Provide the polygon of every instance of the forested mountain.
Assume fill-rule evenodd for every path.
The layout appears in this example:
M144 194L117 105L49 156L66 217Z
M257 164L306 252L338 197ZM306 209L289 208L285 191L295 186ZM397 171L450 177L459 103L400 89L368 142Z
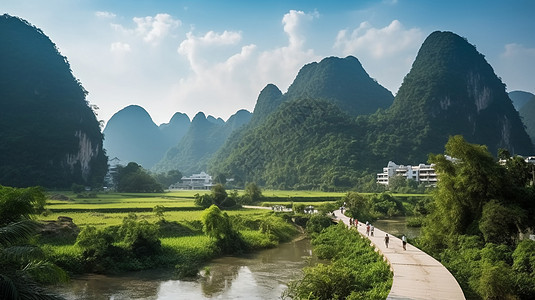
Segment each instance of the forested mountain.
M369 76L355 57L349 56L345 58L330 57L304 66L298 73L285 95L274 85L268 84L259 95L250 125L232 135L214 157L210 169L213 174L223 173L236 178L240 182L252 181L275 188L318 188L351 187L367 162L357 163L357 157L364 146L356 147L358 140L362 140L356 134L355 121L350 117L372 113L381 108L387 108L392 103L393 95Z
M306 65L302 68L284 96L284 101L306 98L311 99L322 99L331 101L337 105L342 111L352 116L356 116L373 113L379 108L388 108L392 103L394 97L391 92L379 84L366 73L358 59L352 56L345 57L347 58L329 57L324 59L318 63L314 62Z
M124 108L112 116L108 122L103 132L105 137L104 146L110 158L116 157L120 159L122 164L126 165L130 162L136 162L146 169L151 168L162 157L169 147L165 139L163 134L143 107L135 105L131 105Z
M159 125L159 128L163 136L166 143L167 143L166 148L167 149L178 144L179 142L186 133L188 129L191 122L188 116L183 113L178 112L173 115L169 123L164 123Z
M231 133L250 121L251 117L251 113L245 110L240 110L225 122L221 118L216 119L211 116L206 117L201 111L194 117L186 134L177 145L169 149L163 158L153 167L153 171L158 172L166 172L170 170L179 170L183 174L190 174L200 172L207 169L207 163L212 156L221 146L227 139Z
M284 102L279 108L257 127L243 132L232 151L228 152L228 158L220 154L213 161L213 173L222 173L234 177L239 182L256 182L260 185L283 189L294 188L306 189L322 187L327 188L336 187L350 187L354 185L358 176L360 154L365 150L358 141L360 134L354 121L333 103L325 100L305 99Z
M429 153L441 153L450 135L461 135L471 143L487 145L490 152L496 154L499 148L506 148L513 154L528 155L535 152L519 116L505 90L505 86L482 55L465 39L453 33L437 31L428 36L421 47L409 73L405 78L392 105L386 112L373 115L368 119L367 141L375 155L384 159L412 163L426 161Z
M534 96L528 101L520 108L519 113L522 119L525 126L526 126L526 130L531 139L532 143L535 144L535 96Z
M70 187L72 183L100 186L107 171L107 157L102 148L103 138L98 122L86 99L87 92L79 81L73 75L66 57L61 55L53 42L40 30L22 19L4 14L0 18L0 185L20 187L39 185L52 188L61 188Z
M330 58L304 66L286 94L280 96L276 87L269 84L261 93L255 111L263 112L259 119L266 119L231 136L213 159L210 172L223 173L244 182L251 181L273 188L320 188L329 189L354 185L357 177L364 173L375 173L390 160L411 164L426 162L429 153L441 153L450 135L463 135L469 142L487 145L490 151L496 154L498 148L508 149L511 153L527 155L533 153L533 147L518 115L505 91L505 87L481 54L463 38L451 32L434 32L424 42L410 72L406 77L391 106L382 110L390 103L384 89L368 76L356 58L350 57L344 59ZM361 78L353 81L346 78Z
M516 110L520 111L520 110L531 98L535 97L535 95L529 92L521 91L513 91L508 93L509 96L512 101L514 106Z
M252 117L250 124L252 127L260 123L268 117L271 113L275 111L282 102L282 93L278 87L272 84L268 84L260 93L256 102Z

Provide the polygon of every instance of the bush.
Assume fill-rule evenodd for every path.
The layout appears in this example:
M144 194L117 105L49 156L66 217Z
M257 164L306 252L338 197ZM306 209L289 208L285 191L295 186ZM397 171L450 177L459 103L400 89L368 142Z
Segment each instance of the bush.
M309 234L312 233L319 233L324 229L332 225L333 223L332 219L330 217L322 215L316 214L315 214L307 221L306 226L306 230Z
M344 224L330 226L312 239L314 250L319 258L330 259L332 263L328 265L318 264L312 267L305 268L303 279L295 280L290 283L285 295L297 299L385 299L389 293L392 282L392 274L389 266L374 250L369 244L368 240L363 238L354 230L348 230Z

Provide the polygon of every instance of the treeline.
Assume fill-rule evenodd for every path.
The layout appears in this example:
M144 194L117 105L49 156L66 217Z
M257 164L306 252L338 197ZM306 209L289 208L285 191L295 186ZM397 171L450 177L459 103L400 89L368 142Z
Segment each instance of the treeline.
M467 143L461 136L455 136L450 138L445 148L445 154L455 158L455 161L447 160L444 155L433 155L430 159L440 177L437 190L433 194L434 201L429 214L424 223L421 238L416 242L423 250L439 259L452 273L460 283L467 299L535 299L535 241L528 239L527 234L535 228L535 187L532 181L533 165L526 163L522 157L510 157L507 151L501 151L502 158L507 158L505 165L500 165L484 146Z

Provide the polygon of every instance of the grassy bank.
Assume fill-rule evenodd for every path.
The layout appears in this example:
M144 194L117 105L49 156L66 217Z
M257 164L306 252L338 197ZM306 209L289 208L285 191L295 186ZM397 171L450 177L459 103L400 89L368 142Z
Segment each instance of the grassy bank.
M38 220L51 222L59 217L69 217L81 232L76 239L77 232L71 232L63 226L61 230L41 237L40 242L48 258L59 266L73 273L93 272L107 273L163 267L175 267L178 276L194 276L199 268L211 259L223 253L217 242L203 233L201 220L203 210L194 204L194 197L199 191L181 191L162 194L133 194L105 193L79 197L72 193L51 193L47 208L47 214L39 216ZM243 248L238 251L249 251L277 246L279 242L287 241L298 233L296 227L268 210L250 209L237 209L225 211L239 234L239 239L243 241ZM87 242L80 242L80 236L86 236ZM152 210L156 207L162 208L158 212Z

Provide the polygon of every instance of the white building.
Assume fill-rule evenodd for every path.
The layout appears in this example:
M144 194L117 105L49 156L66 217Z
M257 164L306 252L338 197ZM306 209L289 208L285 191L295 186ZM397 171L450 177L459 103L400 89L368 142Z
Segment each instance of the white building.
M387 185L389 184L389 179L395 176L402 176L405 178L417 181L420 185L422 183L431 186L436 186L437 180L437 175L434 169L434 165L420 164L418 166L404 165L398 165L391 161L390 160L386 167L383 168L383 172L377 174L377 183Z
M176 189L199 190L207 190L211 189L213 185L212 176L211 176L204 172L199 173L201 174L194 174L188 177L184 176L181 178L181 182L171 185L169 189Z

